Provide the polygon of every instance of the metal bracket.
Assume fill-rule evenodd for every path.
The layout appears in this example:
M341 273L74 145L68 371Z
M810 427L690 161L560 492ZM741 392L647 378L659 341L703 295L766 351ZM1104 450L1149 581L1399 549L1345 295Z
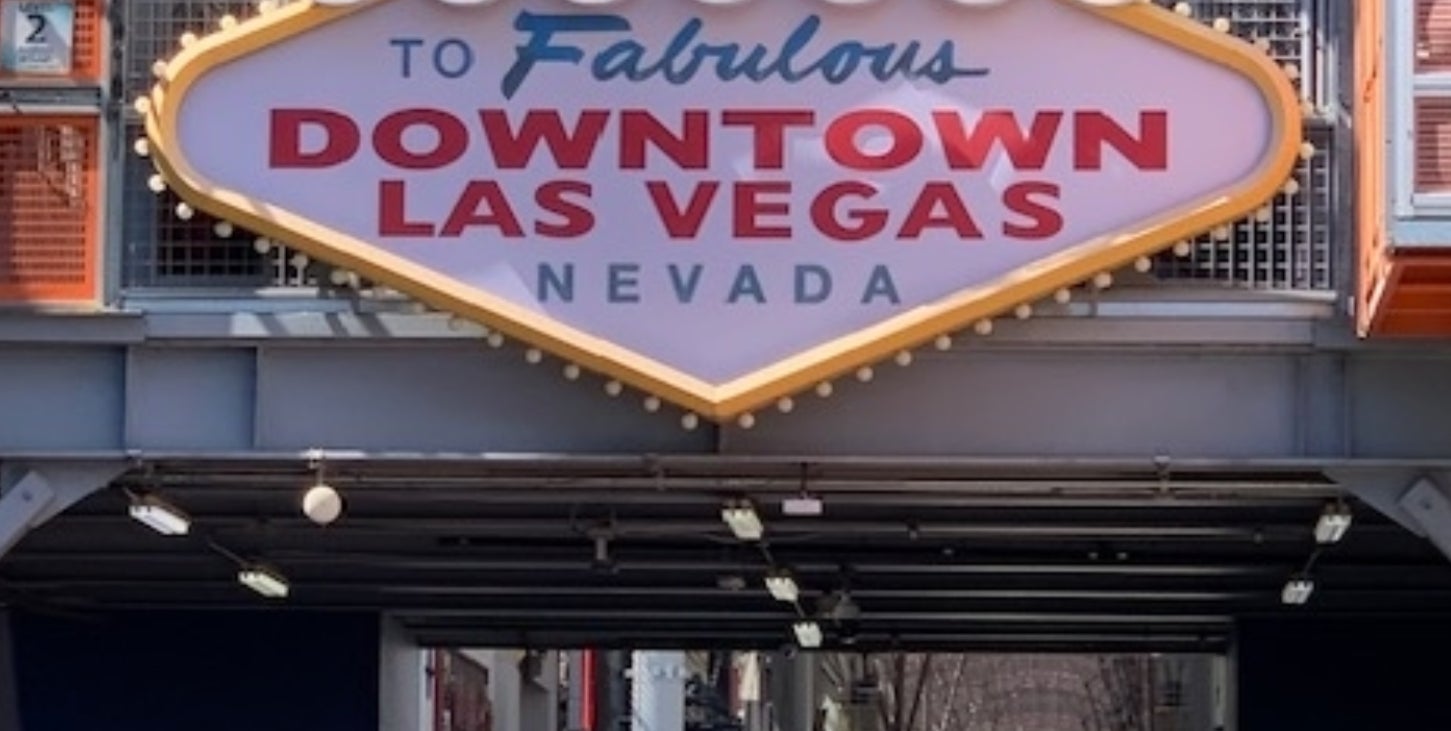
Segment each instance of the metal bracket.
M17 465L6 464L5 474L0 474L0 560L29 532L91 494L103 488L127 468L124 462L56 463Z
M1451 560L1451 496L1441 485L1451 484L1451 476L1443 471L1367 467L1363 468L1339 468L1328 471L1329 475L1358 498L1401 525L1411 532L1428 540L1440 550L1447 558Z

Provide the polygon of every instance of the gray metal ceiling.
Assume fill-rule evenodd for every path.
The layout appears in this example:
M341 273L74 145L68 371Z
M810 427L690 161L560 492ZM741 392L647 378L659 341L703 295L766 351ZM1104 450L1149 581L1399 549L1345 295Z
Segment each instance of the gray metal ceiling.
M302 516L298 499L316 475L307 462L293 458L154 460L35 532L0 563L0 597L22 606L53 609L151 608L373 610L396 613L426 645L774 647L790 642L794 608L769 598L761 582L770 565L791 568L802 587L801 611L815 616L824 597L845 589L861 611L855 623L823 620L828 646L1038 650L1219 650L1227 644L1235 617L1286 612L1326 616L1445 612L1451 609L1451 565L1426 542L1359 504L1347 540L1318 553L1312 530L1322 507L1340 492L1318 472L1297 467L993 460L803 460L783 458L647 457L328 457L324 478L344 495L347 511L333 526L318 527ZM155 491L193 514L192 535L166 538L127 518L127 491ZM237 559L265 561L287 575L293 590L288 600L265 600L236 583ZM767 528L762 544L740 542L719 518L724 500L753 499ZM1282 607L1280 588L1312 560L1317 591L1307 607ZM783 517L780 503L803 490L825 500L821 517ZM609 560L597 562L599 540Z

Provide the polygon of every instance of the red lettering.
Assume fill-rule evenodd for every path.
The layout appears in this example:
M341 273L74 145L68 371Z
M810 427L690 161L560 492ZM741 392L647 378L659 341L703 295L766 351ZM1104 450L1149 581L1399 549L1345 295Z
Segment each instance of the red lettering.
M995 144L1000 145L1016 170L1040 170L1045 166L1063 116L1062 111L1044 111L1035 114L1030 128L1026 133L1016 120L1015 112L1004 110L988 110L980 116L969 135L958 112L938 110L933 112L933 119L944 148L944 154L951 169L980 169L986 164Z
M1028 219L1029 223L1004 222L1003 232L1006 236L1023 239L1045 239L1056 235L1062 231L1064 223L1061 213L1049 204L1038 198L1047 198L1057 202L1061 193L1059 185L1047 182L1031 181L1015 183L1007 187L1003 194L1004 205L1011 212Z
M682 132L677 135L646 110L622 110L621 115L620 157L622 169L643 169L646 165L646 149L647 143L662 153L681 169L707 169L709 162L709 114L704 111L686 111L682 113Z
M434 225L428 223L407 221L405 209L405 183L400 180L385 180L380 183L379 220L379 235L386 237L432 237L435 233Z
M1112 147L1139 170L1166 170L1168 153L1168 120L1167 111L1142 111L1139 116L1139 131L1136 137L1103 112L1083 111L1074 113L1074 170L1102 170L1104 147Z
M784 215L789 213L789 204L785 201L766 201L761 199L762 194L791 194L791 183L784 181L752 181L734 183L733 234L739 238L774 239L788 238L792 235L790 225L768 225L762 223L761 216Z
M524 232L503 191L496 181L471 180L441 229L440 235L446 237L458 237L470 226L496 226L502 236L515 238L524 236ZM484 208L480 209L480 204L486 204Z
M560 114L554 111L531 110L527 112L517 132L512 129L504 110L480 110L480 120L497 169L523 169L529 165L534 153L542 141L558 169L581 169L588 166L609 118L609 112L602 110L583 110L573 131L566 130Z
M547 183L536 189L535 200L542 210L560 217L562 221L557 223L540 221L535 221L534 230L537 235L561 238L577 237L590 232L596 222L594 216L584 203L566 198L570 194L582 197L587 200L592 193L592 186L587 182L562 180Z
M809 127L815 123L815 113L809 110L725 110L722 114L722 125L728 127L737 126L750 127L753 134L753 163L756 170L780 169L784 166L785 150L785 135L787 127Z
M844 217L854 222L854 226L846 226L836 214L836 207L841 200L849 195L871 200L878 192L872 185L857 181L847 181L830 185L814 198L811 207L811 217L816 228L825 235L838 241L855 242L877 235L885 228L888 218L887 212L879 209L850 209Z
M825 144L829 155L839 164L854 170L888 170L900 167L912 161L921 152L924 142L923 133L912 119L896 111L885 109L865 109L847 113L835 119L828 125L825 135ZM880 127L887 131L891 140L888 150L874 154L861 149L858 138L860 132L867 127Z
M981 238L982 234L953 185L945 182L925 183L898 233L899 239L916 239L928 228L952 228L961 239ZM943 210L940 216L937 212L939 207Z
M650 197L669 236L674 239L693 238L699 231L706 213L709 209L719 188L719 182L713 181L696 184L687 203L683 208L677 204L667 183L659 181L649 181L647 187Z
M322 168L341 164L356 154L360 146L361 134L357 124L346 115L324 109L273 109L270 115L269 166L273 168ZM302 150L302 129L305 125L320 128L325 134L325 140L320 149L309 151Z
M379 121L373 132L373 145L378 156L386 162L398 168L416 170L439 169L460 159L467 150L469 139L468 130L462 121L443 110L420 108L403 110L389 114ZM432 150L424 152L416 152L407 148L403 139L406 131L415 126L431 128L437 137Z

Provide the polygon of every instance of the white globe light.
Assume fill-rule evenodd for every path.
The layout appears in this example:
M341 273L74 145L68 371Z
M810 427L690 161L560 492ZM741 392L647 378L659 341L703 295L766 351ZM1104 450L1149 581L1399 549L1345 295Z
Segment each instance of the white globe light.
M312 487L305 493L302 504L303 513L317 525L329 525L339 518L343 509L343 502L341 496L335 489L328 485L320 483Z

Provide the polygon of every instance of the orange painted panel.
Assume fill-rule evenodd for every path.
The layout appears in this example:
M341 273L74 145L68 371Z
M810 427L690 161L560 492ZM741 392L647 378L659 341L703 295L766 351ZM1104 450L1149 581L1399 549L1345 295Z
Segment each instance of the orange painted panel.
M98 236L97 121L92 118L11 117L0 117L0 209L0 302L20 303L93 301L96 295L98 263Z

